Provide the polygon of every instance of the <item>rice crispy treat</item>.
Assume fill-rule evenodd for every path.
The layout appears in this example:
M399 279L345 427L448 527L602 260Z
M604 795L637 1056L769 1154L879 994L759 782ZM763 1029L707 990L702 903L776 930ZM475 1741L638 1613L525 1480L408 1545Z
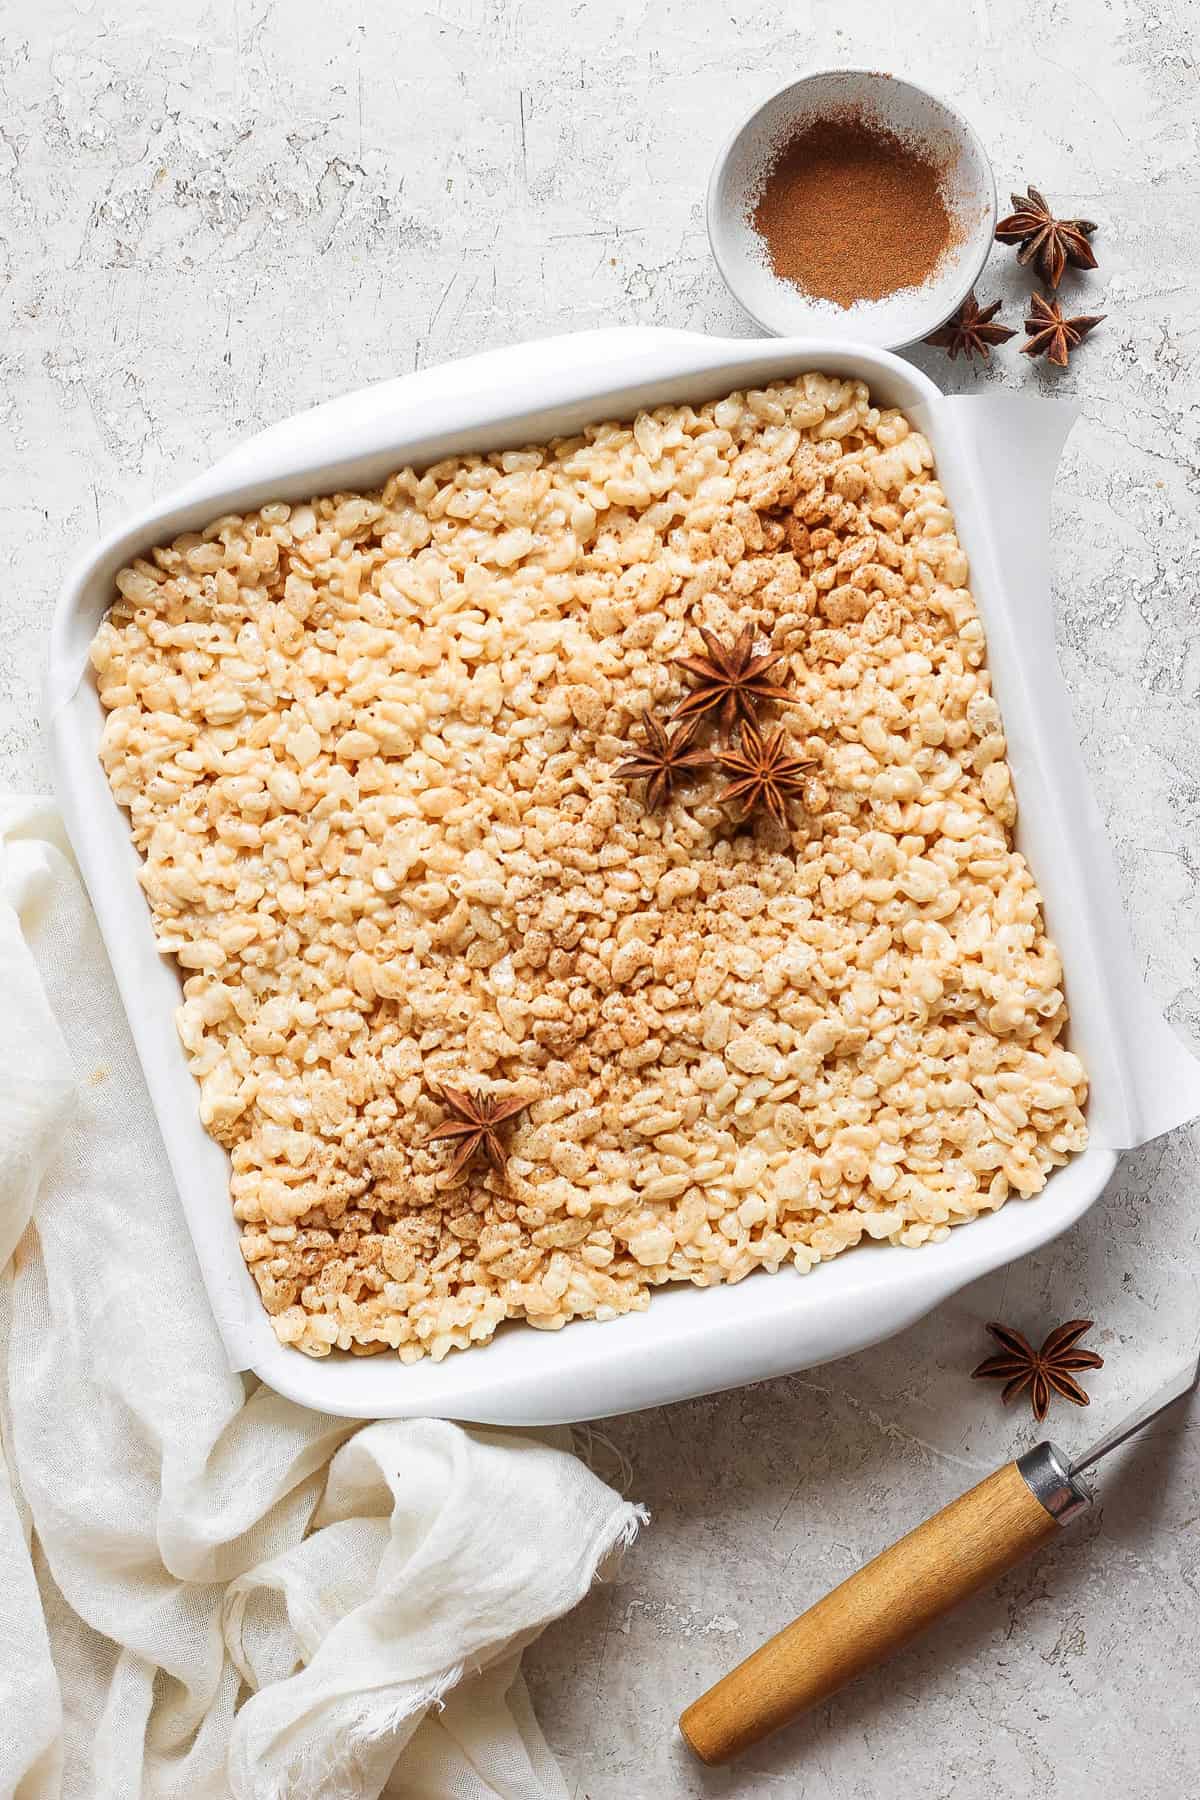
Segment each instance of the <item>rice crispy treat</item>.
M396 1351L404 1362L487 1341L505 1318L546 1328L643 1309L658 1284L735 1282L756 1269L810 1268L867 1239L918 1246L1043 1184L1085 1141L1086 1073L1063 1041L1068 1011L1036 884L1011 838L1016 806L967 567L926 441L899 411L878 409L863 382L812 374L701 406L664 407L551 444L399 471L381 489L221 518L125 567L91 653L106 717L101 760L130 823L159 948L181 967L179 1026L207 1130L227 1149L244 1253L280 1340L310 1353ZM663 721L694 684L674 659L704 653L701 626L728 643L749 623L795 702L763 711L810 767L787 824L719 802L721 776L695 770L660 810L615 770L641 748L645 711ZM477 1155L451 1180L452 1144L425 1141L448 1119L437 1084L528 1106L500 1127L501 1168Z

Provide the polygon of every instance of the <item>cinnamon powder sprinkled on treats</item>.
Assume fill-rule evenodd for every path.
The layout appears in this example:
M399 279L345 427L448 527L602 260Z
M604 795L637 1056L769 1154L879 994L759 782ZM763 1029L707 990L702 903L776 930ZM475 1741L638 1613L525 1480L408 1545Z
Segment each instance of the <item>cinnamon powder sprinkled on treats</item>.
M946 171L929 149L906 142L858 113L813 120L785 143L767 173L752 219L776 275L812 295L848 308L858 300L875 300L925 282L960 236L942 190Z

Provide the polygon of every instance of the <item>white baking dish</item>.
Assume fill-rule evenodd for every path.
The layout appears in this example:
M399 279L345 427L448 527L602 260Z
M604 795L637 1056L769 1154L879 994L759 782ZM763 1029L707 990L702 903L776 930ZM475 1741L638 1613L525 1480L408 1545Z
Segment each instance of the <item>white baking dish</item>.
M279 1392L326 1411L353 1416L433 1415L509 1423L564 1422L648 1406L794 1371L859 1349L903 1328L967 1282L1043 1244L1077 1220L1105 1188L1119 1148L1141 1141L1200 1107L1196 1067L1149 1008L1131 964L1110 864L1070 732L1045 595L1045 516L1050 477L1072 415L1009 395L994 401L948 400L915 368L885 352L809 340L725 341L650 329L579 334L496 352L378 385L271 428L106 539L69 576L53 622L47 712L58 794L129 1017L212 1304L234 1367L252 1369ZM272 499L378 485L395 466L530 442L665 402L700 401L807 369L863 375L880 401L903 406L930 438L972 568L972 586L988 632L990 661L1006 724L1021 816L1018 838L1034 869L1064 962L1075 1047L1091 1071L1090 1148L1050 1179L1044 1194L955 1230L947 1242L913 1251L887 1246L856 1249L802 1277L790 1270L723 1289L657 1289L647 1312L602 1325L578 1322L552 1335L518 1324L503 1328L491 1346L408 1367L391 1358L311 1358L278 1344L241 1257L229 1202L227 1156L199 1126L196 1089L173 1025L180 989L174 964L158 955L126 825L96 758L103 716L87 662L89 642L112 597L114 571L153 544Z

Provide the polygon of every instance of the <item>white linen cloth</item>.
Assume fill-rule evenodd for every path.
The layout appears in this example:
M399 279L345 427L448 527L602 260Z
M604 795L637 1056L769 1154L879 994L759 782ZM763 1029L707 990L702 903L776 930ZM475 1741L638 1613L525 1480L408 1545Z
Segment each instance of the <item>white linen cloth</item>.
M100 937L51 802L0 800L0 1540L0 1796L21 1800L307 1800L371 1800L382 1793L418 1800L565 1800L567 1787L535 1724L517 1666L523 1645L582 1597L606 1558L634 1535L640 1515L567 1451L568 1440L405 1420L363 1424L309 1412L226 1367Z

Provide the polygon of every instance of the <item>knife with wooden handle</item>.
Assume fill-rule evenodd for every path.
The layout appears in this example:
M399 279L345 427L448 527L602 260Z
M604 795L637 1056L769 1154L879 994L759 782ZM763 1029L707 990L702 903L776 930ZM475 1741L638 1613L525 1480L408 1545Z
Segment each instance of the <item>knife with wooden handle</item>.
M724 1763L827 1698L905 1645L968 1596L991 1583L1086 1510L1092 1498L1079 1476L1198 1386L1200 1356L1074 1463L1045 1441L991 1475L872 1560L740 1664L684 1712L678 1726L690 1749L707 1764Z

